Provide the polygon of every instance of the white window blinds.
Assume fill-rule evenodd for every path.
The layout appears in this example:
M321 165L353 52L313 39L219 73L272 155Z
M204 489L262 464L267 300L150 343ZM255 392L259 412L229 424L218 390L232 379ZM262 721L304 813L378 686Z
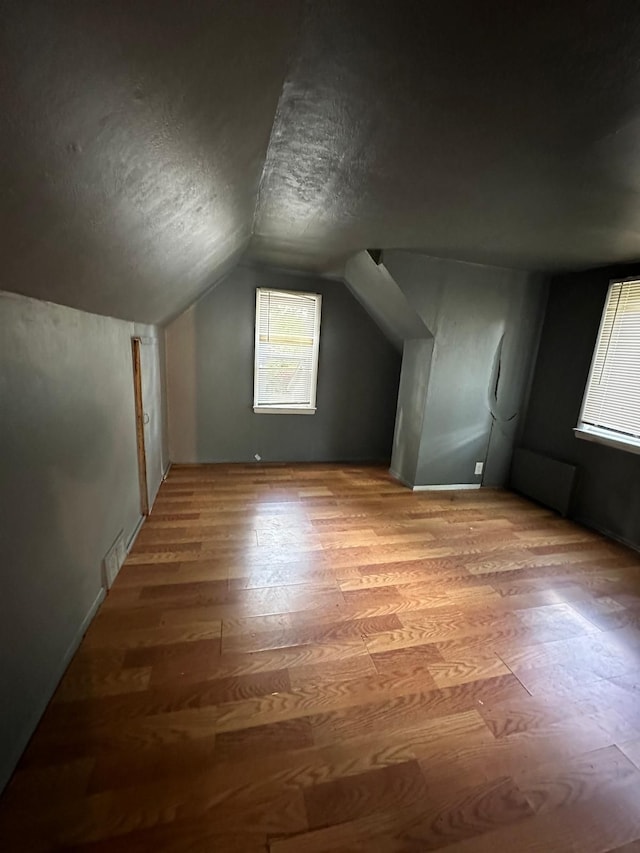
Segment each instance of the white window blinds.
M254 411L315 411L321 301L320 294L258 289L256 300Z
M640 437L640 281L614 283L610 286L585 394L581 416L581 424L612 431L623 436Z

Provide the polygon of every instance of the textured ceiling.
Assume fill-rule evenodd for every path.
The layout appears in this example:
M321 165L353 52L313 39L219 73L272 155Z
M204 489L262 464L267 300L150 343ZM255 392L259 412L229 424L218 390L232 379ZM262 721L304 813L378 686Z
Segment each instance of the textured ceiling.
M531 269L557 270L640 259L640 7L634 0L568 0L536 3L381 0L154 0L14 0L2 3L2 83L0 287L102 313L146 321L162 321L184 307L215 282L247 249L251 261L319 272L335 272L349 255L364 247L405 248L440 256Z
M558 269L640 258L640 6L635 2L567 0L526 4L509 2L350 2L327 0L313 4L306 18L278 109L262 182L251 252L257 259L323 270L361 247L407 248L445 257L534 269Z
M188 305L241 255L251 235L256 197L274 115L299 21L297 2L277 1L278 15L270 3L248 0L15 0L2 4L2 132L0 136L0 229L0 287L100 313L150 322L161 321Z

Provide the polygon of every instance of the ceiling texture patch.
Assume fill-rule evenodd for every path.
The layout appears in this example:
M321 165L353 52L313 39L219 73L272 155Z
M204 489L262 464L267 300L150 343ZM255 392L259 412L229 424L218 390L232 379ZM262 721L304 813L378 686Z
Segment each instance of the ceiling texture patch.
M533 270L556 271L635 260L640 256L640 174L636 149L640 124L640 6L630 0L569 0L521 6L503 0L428 2L365 0L191 0L186 4L171 1L3 0L2 8L1 223L1 288L100 313L147 322L163 322L197 299L239 260L323 274L340 272L347 258L366 248L415 250L439 257Z
M544 2L526 6L495 0L484 2L348 2L326 0L310 4L278 109L267 157L250 254L266 262L324 272L355 252L371 246L414 250L441 257L517 268L554 271L634 259L640 256L640 203L637 158L628 155L640 113L640 6L626 0L614 6L605 0ZM624 128L624 145L610 142Z
M18 0L3 4L2 52L4 65L2 132L0 144L3 193L0 201L2 288L108 315L149 322L160 322L188 305L236 262L249 242L258 187L274 115L298 21L298 3L278 0L279 14L261 0L191 0L186 4L163 0L115 1L73 0L59 3Z

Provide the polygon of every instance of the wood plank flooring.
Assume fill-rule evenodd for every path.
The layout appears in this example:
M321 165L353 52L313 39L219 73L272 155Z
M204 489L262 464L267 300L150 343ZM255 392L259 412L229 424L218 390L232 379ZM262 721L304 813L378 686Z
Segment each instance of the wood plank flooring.
M401 853L489 851L640 851L640 556L506 491L410 493L379 467L322 465L174 467L111 592L91 626L0 802L0 849L17 853L54 850L188 853Z

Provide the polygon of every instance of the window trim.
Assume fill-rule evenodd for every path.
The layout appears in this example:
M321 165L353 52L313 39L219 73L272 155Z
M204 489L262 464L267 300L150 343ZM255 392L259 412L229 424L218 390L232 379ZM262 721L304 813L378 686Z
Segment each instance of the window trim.
M265 287L267 288L256 288L256 306L254 322L255 331L254 340L254 394L253 411L257 414L273 414L314 415L317 410L317 385L321 320L322 294L305 291L294 291L277 288ZM258 377L259 316L260 292L271 292L282 293L298 297L313 297L316 302L316 306L312 360L313 368L312 373L311 400L309 404L279 404L271 405L257 403Z
M576 427L573 431L576 438L585 440L636 454L640 454L640 440L614 431L583 424Z
M580 439L636 454L640 454L640 438L611 429L592 425L583 421L583 415L587 401L587 392L597 354L598 346L605 321L606 309L611 289L613 285L640 281L640 276L636 275L623 278L609 279L606 297L602 309L601 317L597 335L594 343L592 357L584 389L577 426L573 430L575 437Z

